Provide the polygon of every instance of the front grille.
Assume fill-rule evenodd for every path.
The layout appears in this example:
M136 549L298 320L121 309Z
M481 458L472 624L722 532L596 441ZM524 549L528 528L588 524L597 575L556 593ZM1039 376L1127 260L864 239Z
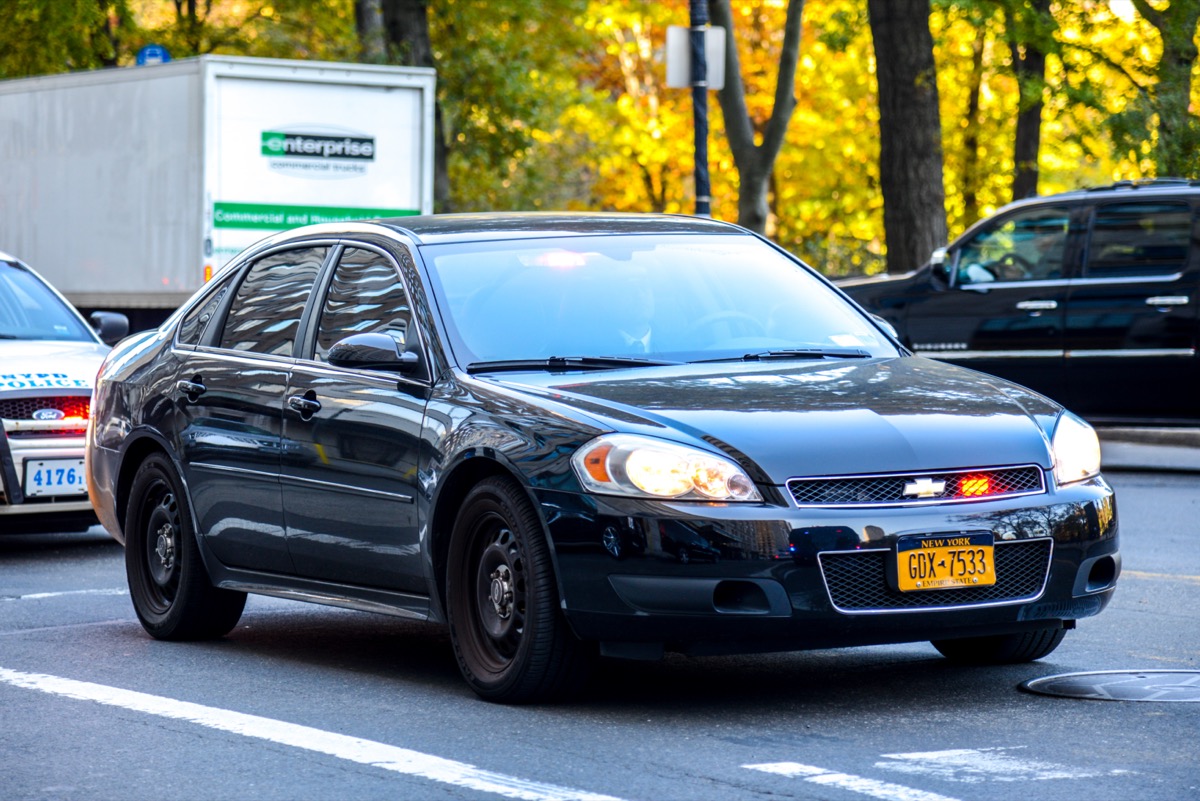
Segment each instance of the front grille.
M33 420L34 412L45 409L56 409L62 412L64 417L80 417L86 420L90 410L90 396L48 396L13 399L0 399L0 418L14 420Z
M887 578L888 560L895 559L894 552L881 550L850 552L824 553L817 555L832 604L843 612L885 611L1008 603L1032 600L1042 593L1048 573L1052 544L1048 538L1015 542L999 542L995 544L994 554L997 582L992 586L909 592L900 592L889 585Z
M931 473L893 474L791 479L786 483L798 506L851 506L963 502L1041 493L1045 491L1043 471L1035 465L1017 467L983 468L974 470ZM939 481L944 486L930 494L930 487L937 489Z

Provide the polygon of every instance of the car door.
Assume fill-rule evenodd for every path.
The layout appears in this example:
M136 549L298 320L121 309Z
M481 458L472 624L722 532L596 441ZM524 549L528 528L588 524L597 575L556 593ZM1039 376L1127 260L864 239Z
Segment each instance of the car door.
M1071 224L1072 206L1065 204L1022 208L991 222L954 247L948 255L951 279L950 288L911 298L905 322L911 346L918 355L946 360L1022 383L1054 398L1063 396L1063 322L1068 281L1066 276L1076 247Z
M284 250L262 257L242 272L230 299L220 291L197 309L198 319L185 321L183 336L203 325L206 329L193 351L183 350L174 388L176 405L182 419L179 449L198 526L212 552L224 565L282 573L293 572L287 548L279 480L282 409L301 314L329 248L325 246ZM216 315L210 324L202 318Z
M284 408L282 482L289 548L299 574L313 579L402 591L427 592L421 563L416 500L419 490L418 459L428 386L422 357L410 373L331 366L328 352L335 343L351 334L388 333L402 349L418 355L422 350L408 293L394 259L382 251L353 245L341 253L318 309L311 316L305 353L292 372Z
M1200 373L1196 361L1200 273L1200 257L1194 244L1197 231L1194 208L1183 198L1098 203L1091 215L1083 274L1070 288L1066 320L1067 406L1094 419L1164 419L1196 417L1196 399L1200 391Z

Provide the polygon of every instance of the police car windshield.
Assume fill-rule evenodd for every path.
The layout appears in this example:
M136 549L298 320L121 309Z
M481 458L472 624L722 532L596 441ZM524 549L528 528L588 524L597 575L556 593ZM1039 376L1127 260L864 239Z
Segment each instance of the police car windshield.
M0 339L79 341L95 342L95 338L69 307L30 271L16 263L0 260Z

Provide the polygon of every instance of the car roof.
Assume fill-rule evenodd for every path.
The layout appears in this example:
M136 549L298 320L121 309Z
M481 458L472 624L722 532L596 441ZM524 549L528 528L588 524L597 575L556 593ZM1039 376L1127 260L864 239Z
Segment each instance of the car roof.
M1108 185L1081 188L1054 194L1034 196L1015 201L1005 206L1005 210L1024 206L1065 201L1103 201L1117 199L1137 198L1141 199L1169 197L1183 195L1193 196L1200 195L1200 181L1185 179L1154 179L1142 181L1121 181Z
M569 236L636 234L723 234L748 235L746 230L734 225L706 218L664 214L532 212L443 214L385 219L379 222L409 237L419 245Z

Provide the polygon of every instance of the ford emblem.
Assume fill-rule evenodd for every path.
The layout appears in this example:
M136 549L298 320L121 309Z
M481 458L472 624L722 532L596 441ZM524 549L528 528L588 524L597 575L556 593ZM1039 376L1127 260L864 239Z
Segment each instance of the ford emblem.
M60 420L65 417L65 413L58 409L47 408L34 411L32 416L33 420L44 421Z

